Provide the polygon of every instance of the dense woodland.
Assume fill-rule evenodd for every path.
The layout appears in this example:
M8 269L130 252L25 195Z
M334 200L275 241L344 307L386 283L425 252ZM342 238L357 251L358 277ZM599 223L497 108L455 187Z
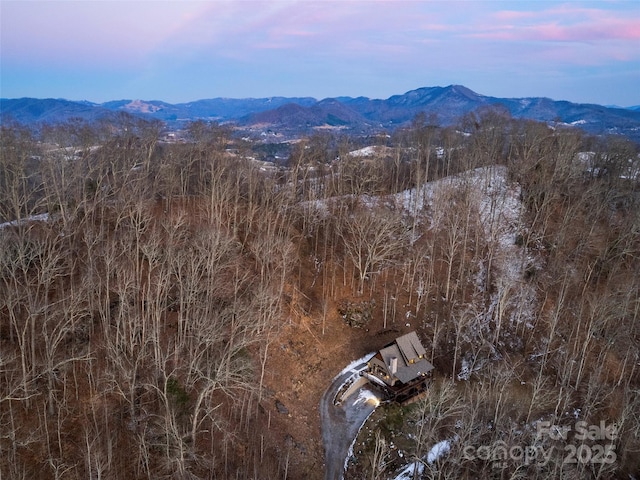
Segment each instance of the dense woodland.
M36 133L18 125L2 124L0 179L0 479L322 478L322 457L295 446L286 432L271 430L274 368L286 334L323 341L348 329L349 338L376 338L382 332L400 332L409 321L422 339L437 370L431 395L411 407L383 406L372 416L347 471L347 478L389 478L408 462L423 462L423 478L625 478L640 472L640 199L638 146L620 137L588 137L578 131L513 119L499 111L487 110L468 115L455 126L442 127L421 116L408 127L364 141L321 132L292 144L286 166L268 165L253 158L264 147L235 137L231 128L202 122L191 123L184 142L163 143L161 125L123 117L120 124L91 125L78 122L43 127ZM571 427L578 420L617 425L614 461L565 463L564 443L536 436L536 421ZM497 468L492 460L465 457L464 447L498 443L557 447L546 465L509 461ZM326 364L326 384L307 383L317 400L334 374L355 357L347 345ZM342 314L345 303L370 307L372 313L362 328L345 327ZM507 246L500 230L506 200L515 205L509 227L516 232ZM432 445L450 438L449 453L431 464L423 459ZM366 144L376 146L367 157L349 154ZM321 446L321 437L306 440ZM285 370L274 373L288 381Z

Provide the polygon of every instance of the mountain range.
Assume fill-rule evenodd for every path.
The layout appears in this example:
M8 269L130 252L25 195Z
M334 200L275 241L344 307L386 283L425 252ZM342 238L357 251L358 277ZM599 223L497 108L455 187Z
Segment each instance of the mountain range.
M163 121L171 128L177 128L189 121L202 120L233 123L245 128L260 128L286 132L301 132L320 127L333 127L360 133L388 130L407 124L420 113L442 125L452 124L468 113L483 107L503 107L514 117L576 126L592 134L618 133L640 142L640 111L638 107L622 108L558 101L542 97L520 98L501 98L481 95L459 84L445 87L424 87L384 99L372 99L365 97L339 97L320 100L310 97L281 97L236 99L228 98L217 98L174 104L161 101L121 100L102 103L78 102L60 99L0 99L0 117L3 122L11 119L27 125L59 122L78 117L88 121L113 119L124 112L136 116Z

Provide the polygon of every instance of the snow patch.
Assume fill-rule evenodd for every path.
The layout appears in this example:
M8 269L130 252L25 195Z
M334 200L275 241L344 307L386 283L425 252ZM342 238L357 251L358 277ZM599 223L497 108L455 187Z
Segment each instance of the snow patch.
M415 461L405 466L392 480L412 480L416 474L417 479L421 477L424 471L424 464L419 461Z
M353 151L349 152L349 155L353 157L365 157L372 156L376 154L376 148L373 146L369 146Z
M368 374L369 373L364 373L364 375L367 379L373 383L376 383L385 388L388 386L380 379L374 375Z
M0 224L0 230L11 226L16 226L21 225L28 222L35 221L48 221L49 217L48 213L41 214L30 216L26 218L11 221Z
M457 435L452 439L446 439L435 444L429 451L426 456L422 457L422 461L417 460L405 466L392 480L411 480L414 478L421 478L425 468L425 462L430 465L436 462L440 458L447 455L450 451L452 442L458 441L459 437Z
M521 193L520 184L509 181L507 167L499 165L482 167L427 183L419 187L400 192L390 197L393 203L416 221L436 229L448 229L450 218L448 207L457 202L458 192L462 195L465 208L474 208L472 215L477 215L475 222L481 230L484 240L492 253L491 261L487 258L481 259L477 267L475 282L478 294L483 295L489 290L486 282L491 282L495 292L491 296L489 308L479 315L478 323L490 329L492 322L502 328L508 324L532 324L538 301L538 295L533 286L525 280L527 272L541 262L535 250L517 240L527 232L524 216L524 207L520 197ZM460 371L462 380L472 372ZM584 158L588 158L591 153L585 152Z
M443 441L436 443L430 450L427 455L427 463L432 464L440 458L444 456L449 453L451 446L451 440L443 440Z
M367 368L366 362L376 353L372 352L358 359L351 362L340 372L334 377L334 380L343 375L349 373L359 373ZM359 366L361 368L355 368Z
M354 405L361 403L370 403L377 406L380 402L380 398L371 391L366 389L362 389L354 402Z

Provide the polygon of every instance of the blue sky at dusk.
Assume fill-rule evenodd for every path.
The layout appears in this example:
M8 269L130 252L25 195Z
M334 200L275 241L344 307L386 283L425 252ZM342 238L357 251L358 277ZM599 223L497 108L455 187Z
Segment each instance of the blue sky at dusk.
M0 97L49 97L100 102L116 99L158 99L176 103L215 97L311 96L321 98L345 95L384 98L424 86L462 84L481 94L504 97L545 96L560 100L629 106L640 104L640 1L440 1L275 1L219 0L198 2L182 1L1 1Z

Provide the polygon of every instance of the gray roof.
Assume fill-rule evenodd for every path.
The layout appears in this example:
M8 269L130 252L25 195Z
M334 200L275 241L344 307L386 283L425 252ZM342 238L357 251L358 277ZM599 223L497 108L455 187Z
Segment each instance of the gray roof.
M420 376L420 375L429 373L434 367L424 357L426 352L415 332L410 333L396 339L395 342L380 350L380 354L389 371L392 358L397 358L397 370L394 375L401 383L406 383Z
M416 332L413 331L396 339L396 342L406 362L408 363L412 360L416 360L424 356L426 352L417 336Z

